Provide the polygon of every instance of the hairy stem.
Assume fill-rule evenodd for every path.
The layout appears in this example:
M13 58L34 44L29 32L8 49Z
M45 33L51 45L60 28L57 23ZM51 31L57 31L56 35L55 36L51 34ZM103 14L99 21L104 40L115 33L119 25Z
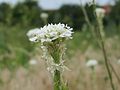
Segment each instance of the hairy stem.
M112 73L111 73L109 65L107 56L106 52L103 38L103 33L102 35L103 31L102 33L103 29L102 21L99 19L97 19L99 28L98 33L99 34L99 38L101 45L102 50L105 62L105 65L109 76L110 82L112 89L113 90L115 90L114 83L113 85Z
M113 90L115 90L115 88L113 82L112 76L109 66L107 57L104 44L103 39L101 42L103 54L104 56L106 69L107 69L110 80L111 86ZM101 36L101 35L100 34L100 36Z
M61 75L60 71L56 69L54 72L54 78L53 76L54 86L54 90L61 90ZM59 48L55 47L54 48L55 51L53 51L53 55L52 56L54 60L55 65L56 64L60 64L60 52Z
M95 0L93 0L93 10L95 14L96 20L98 27L97 31L98 29L98 36L101 47L103 54L105 62L105 64L107 71L109 77L112 90L115 90L114 83L113 84L112 74L110 69L108 60L107 55L105 48L104 40L103 37L104 39L104 34L102 20L104 18L100 18L96 16L95 8L96 10Z
M61 90L61 77L60 79L61 75L60 77L60 71L56 70L54 72L54 90Z

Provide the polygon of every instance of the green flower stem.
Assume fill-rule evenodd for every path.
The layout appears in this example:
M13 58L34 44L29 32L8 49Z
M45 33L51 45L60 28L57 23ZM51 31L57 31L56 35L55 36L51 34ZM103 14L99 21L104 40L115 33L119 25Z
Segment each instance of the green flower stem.
M44 24L47 24L48 23L47 18L44 18L43 20Z
M102 38L104 38L103 29L103 25L100 23L103 22L99 19L97 19L98 21L99 28L98 32L100 41L103 54L105 61L105 65L109 76L110 82L112 89L113 90L115 90L114 83L113 84L112 74L110 69L108 60L106 52L104 43L104 39Z
M61 90L61 75L59 70L55 70L54 73L53 82L54 80L54 90ZM59 47L56 47L54 46L52 57L53 57L55 65L56 64L60 64L60 52Z
M98 27L97 31L98 29L98 36L101 47L103 54L105 62L105 64L107 71L109 77L112 90L115 90L115 86L114 85L111 71L109 65L109 61L108 60L106 51L104 41L104 35L105 37L104 33L103 29L104 31L103 26L104 28L102 21L103 18L99 17L96 16L95 8L96 10L95 0L93 0L93 13L95 13L95 17Z
M115 89L113 82L112 76L109 66L107 57L104 44L102 39L101 42L102 50L103 52L105 61L105 65L107 69L110 80L111 85L112 89L112 90L116 90ZM101 38L101 35L100 36Z
M92 69L92 86L93 86L92 90L96 90L96 84L95 86L96 81L96 77L95 66L93 66Z
M56 69L54 71L53 75L53 79L54 87L53 85L54 89L55 90L68 90L68 88L63 82L61 75L61 70L58 70L60 69L59 66L61 64L61 60L62 60L64 53L63 55L65 47L63 43L63 41L62 43L59 39L55 41L54 42L49 44L47 48L50 55L52 56L54 64L58 65L58 69L57 66Z
M109 63L112 70L117 79L120 85L120 79L117 73L111 63Z
M91 30L93 30L92 32L93 32L93 35L96 36L97 35L96 33L94 34L94 30L95 28L93 27L93 25L91 24L90 20L89 21L88 15L85 8L83 6L81 2L81 0L80 0L81 8L85 17L85 19L89 27L91 28ZM95 17L98 18L96 17L95 10L96 9L95 0L93 0L93 5L92 4L93 12ZM116 72L114 69L112 65L110 65L111 68L116 77L120 83L120 80ZM103 38L104 37L103 27L100 27L100 30L103 30L99 32ZM96 40L98 43L101 46L100 44L102 44L98 40ZM101 25L102 24L101 21L99 23ZM112 85L112 81L111 81L111 85L114 86ZM97 38L95 37L95 39ZM104 46L103 44L102 46ZM100 40L100 41L102 41ZM111 75L110 76L111 77ZM96 34L96 35L95 34ZM104 43L103 43L104 44ZM106 53L106 52L105 52ZM114 90L114 89L113 90Z
M62 90L60 89L61 87L61 76L60 71L56 70L54 72L54 90ZM55 59L54 62L54 63L59 64L60 62L60 60L58 56L57 58L59 59Z
M87 13L86 9L82 4L82 0L80 0L80 6L85 18L85 20L89 27L91 31L93 38L95 38L96 39L94 29L93 25L92 25ZM97 41L98 40L96 40L96 41Z
M61 78L60 71L56 70L54 72L54 90L61 90Z

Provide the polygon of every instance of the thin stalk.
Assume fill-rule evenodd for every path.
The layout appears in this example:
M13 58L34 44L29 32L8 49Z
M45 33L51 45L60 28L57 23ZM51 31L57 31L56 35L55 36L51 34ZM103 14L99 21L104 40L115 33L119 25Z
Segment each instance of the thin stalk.
M107 57L105 48L103 40L102 41L101 39L101 43L103 54L104 56L106 69L107 69L110 80L111 86L113 90L115 90L115 88L113 82L112 76L109 66ZM102 39L101 34L100 37Z
M82 4L81 0L80 1L81 8L85 17L85 19L88 25L91 29L92 30L93 36L95 36L94 29L93 25L91 23L89 19L87 12L86 11L85 7ZM120 84L120 78L118 76L112 65L110 64L110 66L118 81L119 81ZM93 5L93 13L94 13L95 17L97 16L95 15L95 9L96 9L95 0L93 0L93 3L94 5ZM100 44L98 40L96 40L98 43L100 47ZM112 80L111 83L113 87ZM103 46L104 46L104 42L103 42ZM106 54L106 50L105 50L105 54ZM110 73L112 73L110 72ZM111 75L110 76L111 77ZM95 37L96 38L96 37ZM104 56L105 57L105 56ZM108 66L107 66L108 67ZM110 71L110 70L109 70ZM114 90L114 89L113 90Z
M113 81L112 74L110 69L108 60L107 55L105 48L104 39L103 40L104 36L103 27L102 20L103 19L96 16L95 8L96 10L95 0L93 0L93 9L96 19L97 24L98 26L98 30L97 28L98 32L98 35L99 41L101 45L101 47L103 54L105 62L105 64L107 71L109 77L112 90L116 90L115 89Z
M91 23L86 10L84 6L82 5L82 1L80 0L80 6L85 17L85 20L89 27L92 32L92 33L95 38L94 28L92 24Z
M101 31L103 31L103 27L100 20L97 19L99 28L98 32L99 38L101 45L102 50L105 62L105 64L109 77L112 90L115 90L114 84L113 83L112 74L110 70L107 56L104 43L103 36Z
M85 19L87 23L90 28L93 28L88 16L85 8L82 4L82 1L80 0L80 6L82 10L85 17Z
M93 67L95 66L91 67L92 71L92 90L96 90L95 84L96 82L96 78L95 67Z
M111 68L111 69L113 72L113 73L118 81L118 82L120 86L120 78L115 69L111 62L109 60L109 64ZM111 48L110 51L111 53Z
M96 37L95 29L93 25L92 25L87 13L87 12L85 8L82 4L82 1L80 0L80 6L85 17L85 20L89 27L91 31L92 35L96 42L100 45L99 42ZM94 6L94 8L95 8L95 7Z
M44 18L43 20L45 25L48 23L47 18Z
M117 79L120 85L120 79L118 75L117 74L117 73L111 63L109 63L112 70Z

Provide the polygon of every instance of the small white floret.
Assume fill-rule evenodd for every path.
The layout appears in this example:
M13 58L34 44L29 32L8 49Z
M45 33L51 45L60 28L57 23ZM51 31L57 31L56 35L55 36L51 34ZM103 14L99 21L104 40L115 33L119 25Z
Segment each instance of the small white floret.
M32 58L29 62L30 65L36 65L37 64L37 60L33 59Z
M27 36L28 36L30 41L35 42L41 42L42 43L47 42L51 42L55 40L60 38L61 39L62 38L67 39L71 39L72 37L72 32L73 34L72 30L74 30L68 26L64 24L58 23L60 24L52 24L44 25L46 26L39 28L41 29L38 28L30 30L27 34Z
M97 60L91 59L93 60L89 60L86 64L87 68L88 67L96 66L98 64Z
M38 35L41 33L39 28L34 28L36 29L32 29L28 31L27 36L28 36L30 41L33 42L38 42Z

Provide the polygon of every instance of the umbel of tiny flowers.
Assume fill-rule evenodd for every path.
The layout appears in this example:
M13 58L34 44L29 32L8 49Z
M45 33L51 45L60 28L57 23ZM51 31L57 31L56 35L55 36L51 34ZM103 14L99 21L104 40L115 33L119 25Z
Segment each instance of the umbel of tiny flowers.
M97 60L93 59L89 60L88 59L88 63L87 61L86 66L91 68L94 69L94 67L98 64Z
M30 65L36 65L37 64L37 60L33 59L32 58L29 62Z
M86 64L86 66L91 68L92 72L91 79L92 77L91 85L92 83L92 90L95 90L95 84L94 86L95 82L95 78L96 76L95 72L95 68L98 64L98 61L94 59L90 59L92 60L88 60Z
M58 23L60 24L50 24L43 26L45 27L37 28L33 29L28 32L27 35L28 36L30 41L37 43L40 43L41 47L41 48L43 51L43 56L46 62L48 67L47 70L49 70L51 73L53 77L54 85L54 90L62 90L63 85L62 87L61 77L61 73L65 70L63 69L67 69L67 68L64 64L63 56L64 56L66 48L65 47L65 41L69 39L72 39L72 32L73 34L72 30L74 30L68 26L64 24Z

